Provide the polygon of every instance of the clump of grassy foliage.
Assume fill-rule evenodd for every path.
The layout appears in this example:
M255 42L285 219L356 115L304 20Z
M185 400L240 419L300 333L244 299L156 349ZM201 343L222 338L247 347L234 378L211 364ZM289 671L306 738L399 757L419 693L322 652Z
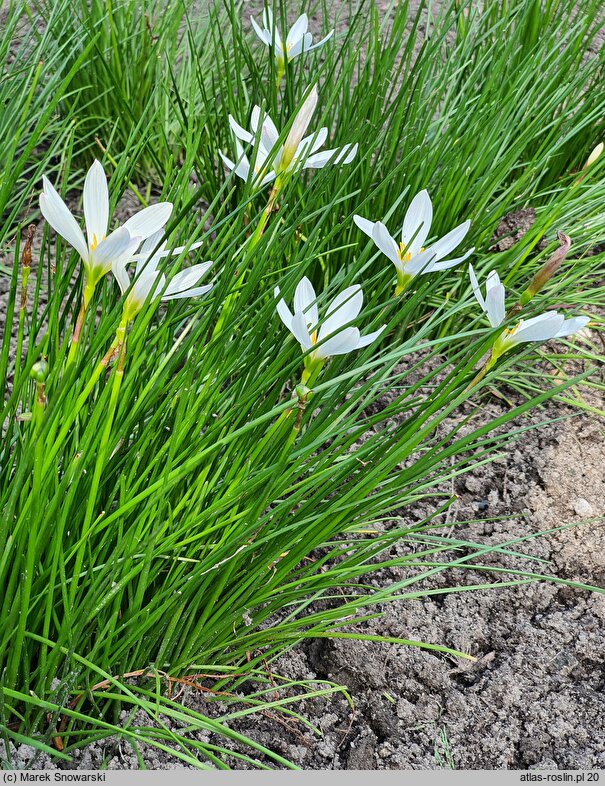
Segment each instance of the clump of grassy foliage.
M524 427L517 419L555 394L589 409L572 375L555 388L545 387L533 346L510 352L478 379L476 369L498 334L485 329L463 268L417 277L400 298L393 298L393 268L353 224L353 213L383 220L394 230L413 194L427 187L433 196L435 236L469 217L478 273L497 268L514 300L556 247L555 227L573 237L572 253L554 279L524 308L526 318L564 302L589 315L603 307L602 254L594 251L605 235L603 157L581 169L604 132L603 54L589 51L600 24L596 0L575 11L563 0L502 2L481 11L471 2L444 3L438 15L397 2L385 15L372 2L342 4L343 28L320 49L287 64L282 81L270 52L255 38L240 4L230 1L193 7L153 2L87 3L45 2L38 6L11 4L0 42L0 105L11 108L0 117L0 240L15 251L2 270L8 290L0 364L3 405L0 457L0 726L6 741L24 742L64 759L76 747L116 732L135 746L144 741L197 766L225 767L233 744L250 746L241 763L292 766L275 753L231 731L230 720L260 707L287 710L294 684L269 682L263 664L307 637L365 637L351 625L373 614L377 603L422 594L421 580L454 565L480 569L490 547L440 539L431 530L450 500L443 498L426 521L409 523L404 511L443 482L489 460ZM175 207L166 232L170 247L200 241L199 259L213 259L213 290L202 299L159 304L152 296L130 324L118 359L108 356L125 303L110 276L101 281L87 310L73 363L69 352L83 287L78 254L40 222L41 249L21 246L21 228L35 219L43 172L73 201L94 154L110 175L111 209L130 190L142 205L168 199ZM255 103L267 110L285 136L310 84L320 85L315 123L327 126L334 146L359 142L356 160L285 180L272 212L266 210L268 194L225 174L218 149L234 153L228 115L246 127ZM377 343L327 362L310 392L297 390L303 363L300 348L276 316L273 289L278 285L288 302L304 274L313 282L322 306L347 285L363 285L367 329L387 326ZM192 674L211 674L222 699L247 681L259 684L247 707L210 718L185 709L161 691L162 680ZM490 240L502 217L523 206L535 209L535 223L521 241L496 254ZM494 422L477 424L472 415L483 390L507 383L518 389L518 403ZM599 345L586 338L539 350L543 358L564 369L568 361L597 362ZM378 592L365 579L380 561L409 567L409 577ZM165 718L152 728L118 721L121 710ZM314 3L316 35L329 30L328 4ZM387 557L391 544L405 537L417 547L409 556ZM309 698L337 688L320 682L303 686ZM408 644L456 654L443 643L412 641ZM272 9L285 30L288 4L279 1ZM187 263L183 252L165 268L173 273ZM463 408L467 417L448 427L448 416ZM507 581L536 579L531 569ZM313 605L338 593L339 604ZM377 406L386 390L394 392L387 406ZM194 732L216 732L210 744Z

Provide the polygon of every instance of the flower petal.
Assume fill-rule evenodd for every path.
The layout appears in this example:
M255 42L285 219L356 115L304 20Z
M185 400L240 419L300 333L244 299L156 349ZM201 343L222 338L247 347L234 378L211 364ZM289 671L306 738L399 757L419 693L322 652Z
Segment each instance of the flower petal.
M508 340L512 345L527 342L538 341L542 342L554 338L564 325L564 316L553 310L527 320L521 320L515 331L508 336Z
M331 149L317 153L308 157L304 164L304 168L322 168L329 163L333 165L344 164L350 164L355 157L358 149L358 143L345 145L341 148Z
M340 148L340 152L332 163L335 165L347 165L351 163L355 158L357 154L358 150L358 143L349 143Z
M181 254L186 251L188 253L204 245L204 241L196 241L189 245L183 246L178 246L173 249L169 250L163 250L158 255L162 257L173 256L177 256Z
M247 143L254 143L254 134L250 132L245 129L235 120L230 113L228 117L229 124L233 132L238 139ZM253 117L254 115L254 111L257 110L260 112L260 107L255 106L253 110Z
M109 195L106 176L102 166L96 159L87 173L83 189L83 203L88 242L88 246L92 249L106 237L109 220Z
M84 235L77 222L58 193L47 178L43 176L43 191L40 196L40 207L42 214L51 227L69 243L77 252L85 263L88 261L89 251Z
M219 150L218 152L227 168L234 172L235 175L246 181L248 179L250 172L250 163L244 152L240 141L236 138L235 142L237 163L233 162Z
M286 42L286 50L287 52L297 43L302 39L307 32L308 28L308 18L306 13L303 13L295 22L290 29L287 35Z
M261 144L264 146L267 153L271 151L276 144L279 138L279 132L273 121L269 115L265 114L262 121L261 132Z
M299 145L305 134L309 125L318 101L318 93L317 88L315 84L300 108L293 122L283 147L282 156L282 165L284 168L288 167L294 158Z
M320 341L330 335L337 332L343 327L356 319L363 305L363 293L360 285L353 285L345 289L334 298L327 310L326 317L320 326L318 338Z
M131 218L126 221L123 225L132 237L139 235L141 239L145 239L153 234L163 228L170 218L173 208L172 202L162 202L150 206L140 211Z
M282 40L278 29L274 23L273 11L269 8L265 8L262 17L263 23L267 32L269 33L271 42L274 40L276 49L283 49Z
M370 344L386 329L386 325L382 325L379 329L375 331L360 337L359 341L356 348L359 349L364 347Z
M162 295L161 300L164 301L187 298L198 297L212 290L213 285L211 284L201 286L187 289L187 290L176 292L172 294L166 294Z
M127 291L130 285L130 279L126 267L126 263L123 257L112 262L111 268L115 278L120 288L122 295Z
M265 29L272 33L274 25L274 21L272 9L268 7L265 7L262 14L262 21Z
M274 172L270 172L262 178L259 184L258 183L258 188L262 188L276 179L276 173Z
M485 301L485 311L488 317L490 324L493 328L498 327L504 321L506 312L505 303L505 289L503 284L499 283L491 286L487 289Z
M294 311L304 313L308 324L313 329L318 325L318 311L316 301L316 294L310 281L306 276L301 279L295 290L294 297Z
M308 51L311 49L312 39L313 38L311 33L307 32L296 42L292 46L287 52L288 61L291 61L304 51Z
M127 229L123 226L114 231L91 252L90 259L90 268L96 277L103 275L110 270L113 262L122 258L127 258L133 254L142 241L142 237L138 236L132 237Z
M486 281L486 291L490 289L493 286L498 286L501 282L498 273L493 269L488 275Z
M250 122L251 136L253 138L244 140L244 141L253 142L255 137L258 132L259 125L261 117L264 113L261 109L259 105L254 105L251 114ZM241 127L237 126L242 130Z
M212 266L214 262L208 261L208 262L197 264L177 273L172 279L165 290L164 296L172 296L184 292L193 288Z
M312 45L308 45L304 44L302 51L307 52L311 51L314 49L320 48L322 46L333 36L335 31L331 30L326 36L316 43ZM310 40L309 43L310 44Z
M153 289L153 298L159 297L165 283L165 276L157 270L149 270L144 272L135 279L130 292L127 297L127 304L126 308L130 309L132 315L140 310L145 303L150 293Z
M312 134L307 136L302 139L296 153L296 161L302 161L309 155L316 151L325 144L328 135L328 131L327 127L323 127Z
M330 161L336 152L333 148L329 150L325 151L308 156L304 161L303 168L308 169L320 169L326 166Z
M147 238L136 255L136 260L135 277L141 274L143 269L148 270L156 269L167 244L167 240L160 244L164 233L162 229Z
M425 268L422 272L431 272L447 270L456 266L467 259L470 255L474 253L474 247L471 247L465 254L460 257L448 259L448 260L435 261L430 264L429 268ZM432 249L428 249L429 253Z
M590 321L591 317L585 316L581 316L579 317L572 317L564 320L563 324L559 331L555 334L555 338L560 338L574 334L583 329Z
M292 325L293 315L283 298L282 298L276 303L276 308L277 312L285 326L290 330ZM278 298L280 294L280 289L276 286L274 290L274 297Z
M375 222L370 221L356 214L353 217L354 222L360 230L371 238L375 224Z
M357 348L360 340L360 334L358 328L352 326L338 332L319 345L315 351L315 355L321 358L325 358L336 355L345 354Z
M468 232L471 224L469 219L456 227L440 239L433 243L427 251L431 251L435 260L439 260L448 254L460 244Z
M429 234L433 217L433 209L431 200L427 191L423 189L414 197L407 210L404 219L402 230L402 241L406 250L412 257L419 253L424 245Z
M468 270L471 282L472 291L483 312L487 313L486 303L483 297L479 283L473 268L472 264L469 263Z
M229 171L234 171L236 168L236 164L230 159L219 149L218 151L219 155L221 158L227 169L231 170Z
M257 23L251 15L250 20L253 28L255 32L262 42L267 45L271 45L271 35L269 31L261 29Z
M294 315L289 329L302 346L304 350L310 349L313 345L313 343L308 329L306 317L301 311L294 314Z
M377 247L394 263L398 270L402 268L403 264L399 256L397 243L390 234L387 228L382 222L378 221L374 225L372 233L372 238Z

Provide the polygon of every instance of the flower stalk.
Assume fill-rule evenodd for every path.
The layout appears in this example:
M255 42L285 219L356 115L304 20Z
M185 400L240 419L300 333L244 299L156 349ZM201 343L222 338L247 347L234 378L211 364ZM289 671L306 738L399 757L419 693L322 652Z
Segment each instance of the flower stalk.
M394 292L394 297L397 298L401 295L411 282L413 280L413 276L406 273L397 269L397 281L396 286Z
M27 229L26 238L20 261L21 267L21 292L17 341L17 344L15 356L17 361L15 364L15 384L18 378L24 340L25 328L25 321L27 310L28 283L30 274L32 253L31 255L32 244L36 229L35 224L30 224Z
M270 191L267 203L255 230L250 239L248 246L248 252L252 251L260 241L265 231L272 214L278 210L277 200L284 185L283 178L278 177Z
M97 454L92 482L88 492L86 509L82 529L82 538L86 539L94 523L93 519L97 502L97 498L102 476L106 466L110 440L124 372L126 352L126 331L128 323L127 317L123 316L121 321L116 331L113 354L118 353L118 360L113 377L109 403L99 447ZM70 606L74 603L78 587L78 580L81 574L84 555L84 549L79 549L77 555L70 590ZM103 359L97 366L104 368Z
M96 286L90 279L85 278L85 283L83 295L79 312L76 321L70 343L70 346L65 368L65 372L72 366L76 359L80 341L80 339L88 308L94 294Z

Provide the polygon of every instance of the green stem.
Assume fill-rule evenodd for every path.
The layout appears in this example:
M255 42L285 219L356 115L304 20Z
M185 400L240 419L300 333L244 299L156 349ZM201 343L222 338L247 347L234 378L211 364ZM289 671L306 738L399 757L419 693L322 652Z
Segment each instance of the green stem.
M78 397L74 406L69 411L58 435L52 441L52 448L47 452L45 464L46 471L62 447L64 440L93 389L119 347L118 332L116 336L106 354L95 368L87 384Z
M279 98L279 92L282 80L284 76L285 72L285 63L282 59L278 58L277 60L276 83L276 88L277 98Z
M260 219L246 247L246 261L260 241L263 235L269 220L274 210L277 199L281 190L282 184L278 175L273 187L270 191L268 201L264 209ZM224 302L216 325L213 332L212 337L215 338L223 332L226 323L233 310L233 307L238 297L238 292L230 292ZM241 274L239 284L243 282L247 270L243 269Z
M126 348L126 330L128 321L124 316L116 332L115 343L119 353L117 366L114 374L109 404L95 464L94 474L89 492L81 537L82 547L77 553L70 590L70 607L73 607L78 586L78 581L81 571L85 552L87 545L87 538L92 524L95 507L97 503L97 497L102 475L105 468L112 428L124 372Z
M324 359L317 359L307 364L301 376L301 383L296 389L298 399L297 410L297 414L282 454L281 459L290 450L299 434L307 404L313 393L312 387L315 383L324 365Z
M88 306L93 296L96 285L87 278L85 285L81 307L77 319L73 334L71 339L71 343L65 369L66 372L75 361L77 355L82 328L84 323Z
M476 375L466 388L464 392L467 393L473 388L484 378L488 371L492 368L496 361L498 356L493 356L493 349L490 353L490 357L486 361L483 366Z
M22 651L27 625L31 594L36 566L36 549L39 530L38 522L39 508L41 497L42 474L44 454L44 441L41 437L40 430L43 418L46 399L44 391L44 382L36 382L36 391L32 414L31 428L35 442L34 449L34 461L31 497L32 502L29 517L30 525L27 529L27 544L25 562L21 583L19 597L19 606L20 610L15 637L11 646L11 655L5 684L17 684L17 677L21 669L23 670L24 690L28 690L30 674L28 669L23 667L23 660Z
M394 297L399 297L413 280L414 276L404 273L400 273L398 269L397 274L397 282L396 287L394 293Z

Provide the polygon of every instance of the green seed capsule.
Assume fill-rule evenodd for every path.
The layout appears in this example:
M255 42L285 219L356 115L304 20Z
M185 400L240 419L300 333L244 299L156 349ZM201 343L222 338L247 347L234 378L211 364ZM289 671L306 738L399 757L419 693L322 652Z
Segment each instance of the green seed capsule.
M44 360L40 360L34 364L30 372L30 377L38 383L44 383L48 375L49 369L48 363Z

